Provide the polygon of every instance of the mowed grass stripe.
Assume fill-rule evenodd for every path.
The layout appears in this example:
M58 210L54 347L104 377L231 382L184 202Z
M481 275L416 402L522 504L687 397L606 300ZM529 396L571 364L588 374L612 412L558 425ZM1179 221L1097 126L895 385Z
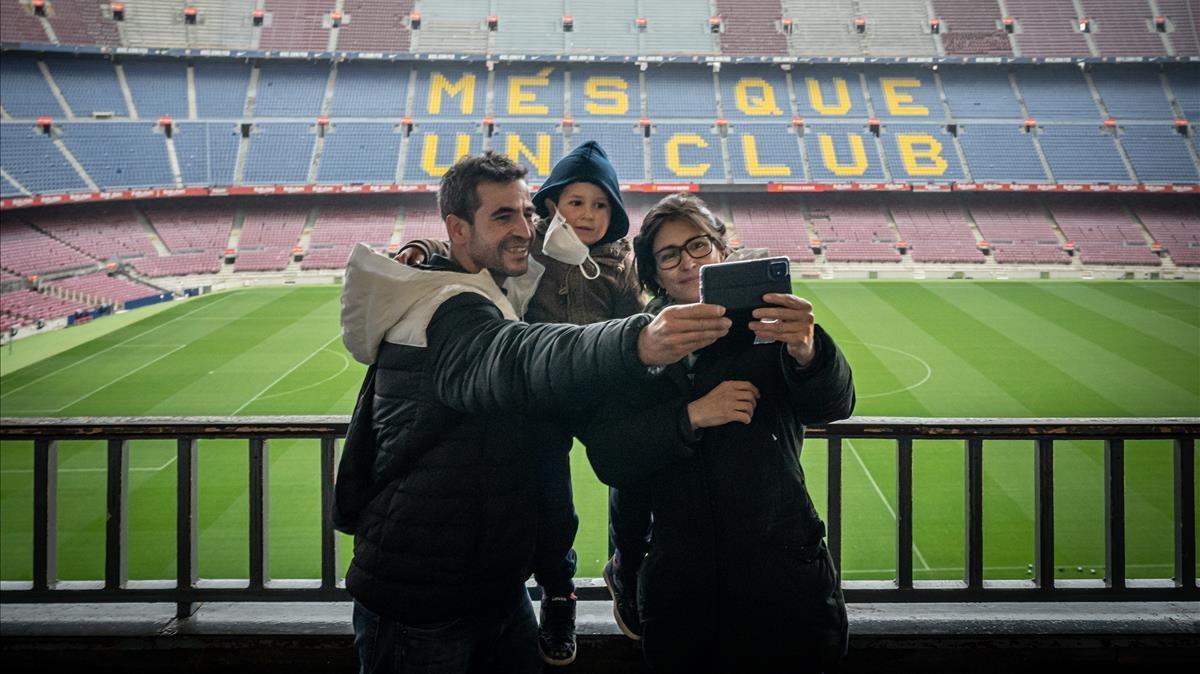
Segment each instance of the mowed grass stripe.
M1200 283L1194 282L1159 284L1132 284L1133 287L1147 290L1161 297L1155 304L1158 311L1174 318L1200 326ZM1119 288L1125 284L1105 284L1105 289L1111 292L1120 292L1115 289Z
M1044 290L1080 306L1092 308L1111 320L1117 321L1133 329L1144 330L1148 325L1154 329L1154 336L1167 342L1195 356L1200 353L1200 341L1197 337L1197 327L1179 319L1180 312L1159 312L1150 308L1161 296L1147 289L1134 286L1128 297L1116 297L1104 291L1104 286L1078 284L1070 285L1045 285ZM1195 310L1200 314L1200 306Z

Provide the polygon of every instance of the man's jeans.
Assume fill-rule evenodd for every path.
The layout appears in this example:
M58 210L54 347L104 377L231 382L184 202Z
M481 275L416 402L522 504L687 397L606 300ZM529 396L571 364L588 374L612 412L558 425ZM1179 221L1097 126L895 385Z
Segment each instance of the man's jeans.
M536 646L537 625L526 590L522 585L512 601L503 606L487 608L474 615L440 623L417 625L406 625L376 614L355 601L353 617L355 644L359 656L361 674L423 673L450 674L501 673L522 674L541 671L542 665Z

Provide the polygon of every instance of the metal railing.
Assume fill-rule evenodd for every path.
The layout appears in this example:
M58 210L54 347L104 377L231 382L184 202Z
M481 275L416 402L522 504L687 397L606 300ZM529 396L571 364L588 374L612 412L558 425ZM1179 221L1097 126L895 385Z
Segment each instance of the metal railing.
M1167 601L1200 599L1196 576L1195 439L1200 433L1200 418L1102 418L1011 419L859 417L808 430L808 437L827 439L828 503L825 512L830 552L840 569L842 533L842 443L848 439L894 440L896 459L896 575L891 581L843 581L847 600L862 602L1093 601ZM321 514L330 512L338 442L346 433L348 417L272 417L0 418L0 441L33 441L33 580L0 582L0 602L175 602L180 616L190 615L199 601L342 601L348 599L337 569L338 541L328 517L320 517L321 569L319 580L271 580L268 573L268 521L269 441L273 439L319 439ZM915 440L955 440L964 443L964 577L960 580L919 581L913 579L913 457ZM198 442L213 439L246 439L249 457L249 566L246 580L202 580L198 574ZM1034 442L1034 578L1023 580L984 580L983 449L985 440L1025 440ZM107 440L105 571L103 581L59 581L56 574L57 441ZM1055 579L1054 452L1056 441L1104 441L1105 575L1103 579ZM128 575L129 441L171 438L177 442L177 571L175 580L129 580ZM1174 576L1170 579L1130 580L1126 575L1125 446L1126 440L1171 440L1174 444ZM584 583L580 591L581 599L604 599L609 596L601 585Z

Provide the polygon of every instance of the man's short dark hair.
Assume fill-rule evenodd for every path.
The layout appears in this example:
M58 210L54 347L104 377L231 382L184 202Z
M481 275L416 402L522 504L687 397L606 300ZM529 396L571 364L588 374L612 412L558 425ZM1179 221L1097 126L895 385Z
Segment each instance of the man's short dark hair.
M480 207L480 200L476 188L480 183L487 182L505 184L523 179L527 173L527 169L503 155L490 151L478 155L465 156L454 164L442 177L438 192L438 204L443 222L451 213L473 224L474 213Z

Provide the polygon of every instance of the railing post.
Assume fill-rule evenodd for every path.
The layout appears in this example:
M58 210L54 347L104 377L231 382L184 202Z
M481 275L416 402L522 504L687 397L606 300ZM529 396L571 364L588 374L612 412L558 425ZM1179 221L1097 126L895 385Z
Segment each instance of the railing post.
M828 437L827 442L828 453L827 460L827 544L834 564L841 579L842 525L842 439L838 437Z
M107 444L107 475L105 570L105 590L124 589L128 579L128 484L129 475L128 454L128 440L110 439Z
M1196 591L1196 538L1195 497L1195 461L1194 438L1188 437L1175 439L1174 463L1175 475L1174 483L1175 559L1175 583L1177 587L1182 587L1193 593Z
M195 609L194 602L184 598L195 588L198 582L198 440L181 438L177 442L177 541L177 577L176 594L178 598L176 617L182 619L192 616Z
M249 439L249 587L252 591L264 589L268 574L269 557L268 552L268 514L269 510L268 497L268 444L265 438L258 437Z
M897 586L902 589L911 589L913 585L913 495L912 489L913 449L911 437L902 437L897 440Z
M1049 438L1038 438L1036 442L1035 473L1035 583L1042 591L1053 591L1055 554L1054 547L1054 500L1053 477L1053 440Z
M332 524L331 516L336 460L336 438L324 436L321 440L320 462L321 516L321 585L323 589L332 589L336 586L337 574L337 536Z
M1126 586L1125 506L1124 440L1120 439L1105 440L1104 466L1106 539L1105 544L1106 586L1114 590L1123 590Z
M52 589L57 581L57 441L39 438L34 440L34 448L33 569L33 590L45 590Z
M965 477L965 508L964 519L966 528L964 538L966 546L965 554L966 580L969 589L978 590L983 588L983 460L982 456L983 442L982 438L971 438L966 441Z

